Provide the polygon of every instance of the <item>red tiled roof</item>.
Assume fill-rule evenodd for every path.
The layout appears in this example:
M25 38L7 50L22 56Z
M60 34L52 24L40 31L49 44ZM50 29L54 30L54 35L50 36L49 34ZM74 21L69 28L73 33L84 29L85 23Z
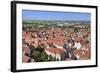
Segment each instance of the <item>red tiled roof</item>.
M23 55L22 58L22 63L27 63L30 58L30 57Z
M80 59L90 59L90 52L83 50L79 49L74 51L74 55L77 55L77 53L80 57Z
M64 51L58 48L48 48L47 50L52 53L61 55Z
M27 45L23 45L23 51L27 53L30 53L30 50L28 46Z
M60 29L56 29L55 32L55 38L53 38L53 31L50 29L47 30L47 31L49 35L48 38L48 40L43 40L43 38L39 38L35 37L36 38L31 37L31 35L36 36L37 36L37 32L33 32L29 33L30 32L26 33L24 31L22 34L22 38L26 40L24 41L29 44L30 43L38 41L36 42L38 43L33 43L34 46L36 46L40 43L45 44L43 45L47 46L52 43L53 43L59 46L63 47L64 40L66 39L66 40L70 38L70 36L73 36L77 42L78 40L82 45L82 47L83 45L85 49L89 49L89 51L84 51L86 50L82 51L84 50L76 50L75 49L74 54L79 54L81 58L85 59L83 58L89 58L91 51L90 53L91 44L89 43L90 44L85 44L85 43L87 39L86 37L80 37L82 35L87 35L87 32L84 33L83 31L81 34L81 35L80 34L78 38L78 35L73 32L72 31L68 32L66 37L64 36L62 36L63 31ZM51 52L56 54L60 54L64 52L62 49L56 48L48 48L47 50ZM27 52L30 50L26 48L26 47L22 48L25 49L23 51ZM82 54L83 51L85 54ZM41 42L39 42L40 39Z

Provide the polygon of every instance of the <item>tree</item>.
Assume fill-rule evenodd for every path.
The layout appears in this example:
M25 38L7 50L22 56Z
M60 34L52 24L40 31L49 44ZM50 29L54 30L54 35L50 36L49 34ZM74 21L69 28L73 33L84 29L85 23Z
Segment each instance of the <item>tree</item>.
M41 54L39 51L33 51L32 53L32 57L37 63L39 60L39 58Z
M48 61L48 56L46 52L44 50L43 46L41 46L39 45L38 47L33 50L31 50L31 58L32 58L37 62L41 62Z
M41 62L49 61L48 60L48 55L44 52L42 53L41 54L40 58L39 58Z

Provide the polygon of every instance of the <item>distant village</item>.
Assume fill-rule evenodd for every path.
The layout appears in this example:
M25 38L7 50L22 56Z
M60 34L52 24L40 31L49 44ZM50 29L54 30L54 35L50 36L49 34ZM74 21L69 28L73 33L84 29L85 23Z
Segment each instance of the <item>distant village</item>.
M41 62L58 61L62 61L79 60L86 60L91 59L91 32L90 21L57 21L53 20L49 21L45 20L23 20L22 38L22 53L23 51L22 58L22 62L24 63L37 62Z

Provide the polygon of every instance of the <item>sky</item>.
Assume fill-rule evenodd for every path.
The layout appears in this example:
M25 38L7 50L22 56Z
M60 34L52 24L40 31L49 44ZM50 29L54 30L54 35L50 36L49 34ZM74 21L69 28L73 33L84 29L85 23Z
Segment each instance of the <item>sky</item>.
M90 21L91 19L91 14L89 13L84 13L80 12L82 13L78 12L65 12L51 11L46 11L32 10L23 10L22 13L22 19L25 20L60 20L73 21Z

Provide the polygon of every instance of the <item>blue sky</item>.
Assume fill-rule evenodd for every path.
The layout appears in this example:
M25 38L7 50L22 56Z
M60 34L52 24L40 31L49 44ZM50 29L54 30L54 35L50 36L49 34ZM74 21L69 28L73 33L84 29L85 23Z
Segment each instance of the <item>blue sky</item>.
M91 19L91 14L90 13L86 13L72 12L65 12L51 11L44 11L30 10L23 10L22 12L22 16L23 20L62 20L71 21L69 20L76 21L90 21Z

